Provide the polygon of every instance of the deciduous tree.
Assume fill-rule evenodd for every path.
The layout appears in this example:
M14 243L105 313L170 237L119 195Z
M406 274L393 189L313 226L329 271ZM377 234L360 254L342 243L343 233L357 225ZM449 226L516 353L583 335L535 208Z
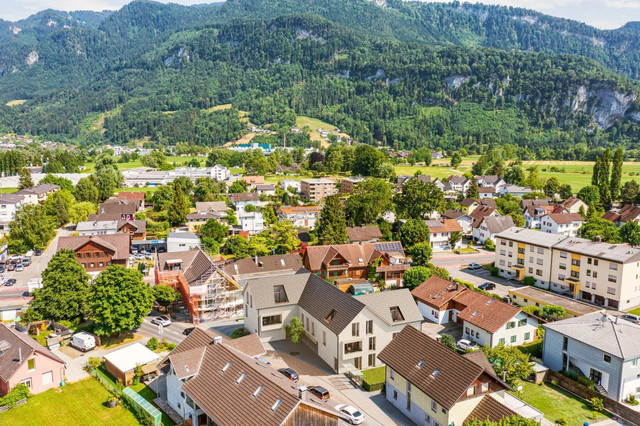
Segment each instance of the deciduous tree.
M393 209L393 201L392 203L393 191L391 185L387 182L381 179L375 178L368 178L357 185L353 193L346 201L347 216L350 224L357 226L374 223L387 211Z
M421 284L425 281L432 276L432 271L428 267L422 266L413 266L406 270L403 276L404 285L410 290L412 290Z
M401 225L398 231L398 238L406 249L410 250L415 245L419 243L428 242L430 236L428 227L424 221L419 219L410 219Z
M435 211L441 212L445 204L443 192L434 184L430 182L428 183L421 180L414 176L404 184L401 193L395 195L394 199L396 206L396 210L401 218L416 219L423 219L427 218Z

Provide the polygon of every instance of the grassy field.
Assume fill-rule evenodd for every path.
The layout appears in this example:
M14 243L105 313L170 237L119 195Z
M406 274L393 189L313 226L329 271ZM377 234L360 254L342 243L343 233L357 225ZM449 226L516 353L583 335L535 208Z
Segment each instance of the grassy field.
M53 426L57 425L64 426L71 424L84 425L117 425L122 426L139 424L131 412L122 407L110 408L103 404L111 394L96 380L90 378L82 381L67 385L59 390L51 390L31 397L25 405L6 412L0 415L0 426L45 425Z
M592 418L593 413L589 404L583 401L572 394L561 389L546 385L548 384L537 385L530 382L519 382L523 389L519 398L541 411L549 421L557 423L559 419L564 418L567 422L567 426L582 426L585 422L594 423L609 417L601 413L596 413L596 419ZM518 392L513 392L516 397Z
M21 105L27 102L27 100L22 99L18 99L16 100L12 100L6 103L6 106L10 106L9 107Z
M310 135L311 140L322 141L324 147L329 146L327 140L322 138L318 130L320 127L324 130L333 131L337 129L337 127L328 123L322 121L318 119L313 118L304 116L297 116L296 121L296 127L302 128L307 127L311 130ZM340 133L340 136L349 137L346 133Z
M144 192L149 196L153 194L159 187L155 186L151 186L152 187L127 188L120 188L116 189L115 193L124 192Z

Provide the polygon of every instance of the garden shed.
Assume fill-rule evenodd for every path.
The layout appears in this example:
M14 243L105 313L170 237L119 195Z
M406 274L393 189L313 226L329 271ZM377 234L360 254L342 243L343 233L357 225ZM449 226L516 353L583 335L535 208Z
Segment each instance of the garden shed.
M142 368L142 376L157 372L157 364L160 359L159 355L139 343L135 343L120 349L116 350L104 356L105 363L105 367L115 378L120 380L125 386L130 386L135 375L135 371L138 365Z

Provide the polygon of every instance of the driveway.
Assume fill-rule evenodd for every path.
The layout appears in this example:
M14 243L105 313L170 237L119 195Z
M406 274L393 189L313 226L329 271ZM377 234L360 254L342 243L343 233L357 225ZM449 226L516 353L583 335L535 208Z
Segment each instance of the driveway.
M463 326L458 323L452 322L445 324L437 324L429 321L425 321L422 325L422 332L427 335L435 339L439 338L444 334L448 334L455 338L456 342L462 338L463 330Z
M495 259L495 253L486 250L482 248L474 247L479 253L465 254L456 254L451 251L443 252L434 252L431 261L435 266L449 267L457 267L466 266L473 262L481 264L492 263Z
M489 270L483 269L471 270L467 268L462 268L455 266L445 266L452 279L456 278L460 280L469 282L477 286L487 282L495 283L496 288L488 292L496 294L505 297L508 293L509 289L518 288L524 285L515 281L509 281L500 277L492 277Z

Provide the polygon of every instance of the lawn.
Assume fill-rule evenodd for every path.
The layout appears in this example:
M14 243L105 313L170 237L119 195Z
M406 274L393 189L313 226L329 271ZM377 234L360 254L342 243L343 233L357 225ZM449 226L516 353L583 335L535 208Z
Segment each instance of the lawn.
M153 401L157 396L155 392L150 388L142 383L137 384L139 385L132 385L130 388L139 394L144 398L151 403L155 405ZM165 426L172 426L175 424L171 419L171 418L164 413L162 413L162 424Z
M92 378L64 386L59 391L51 390L31 397L25 405L6 412L0 415L0 425L14 426L23 425L67 425L71 424L86 425L117 425L122 426L139 424L131 412L120 406L113 408L107 408L104 403L110 394L99 382Z
M630 311L628 312L635 315L640 315L640 307L637 308Z
M310 131L310 136L311 140L326 141L326 139L323 139L318 131L319 127L325 130L333 131L337 129L337 127L328 123L322 121L318 119L304 116L297 116L296 121L296 126L299 128L309 127ZM349 137L346 133L340 133L340 136Z
M592 423L609 418L604 414L597 412L595 422L592 418L592 413L590 405L572 394L562 389L546 384L539 385L529 382L521 382L522 389L519 398L541 411L547 420L557 423L557 419L565 418L568 426L581 426L586 422ZM517 392L512 393L517 396Z
M182 166L193 158L197 159L204 165L205 158L201 157L179 156L166 156L166 163L174 164L178 167ZM125 170L137 168L144 167L140 159L133 161L125 163L116 163L121 158L118 156L113 156L114 160L119 170ZM82 172L88 173L92 173L95 167L95 163L89 162L85 164L86 169Z
M8 194L13 193L18 191L18 188L1 188L0 192L4 194Z
M148 195L146 196L151 196L154 192L158 190L159 186L149 186L149 187L119 188L115 190L116 193L123 192L144 192Z
M130 333L123 333L117 336L112 337L108 336L101 337L101 348L105 349L110 350L123 345L135 342L142 339L142 336L140 335L129 332Z
M362 371L363 380L371 383L379 383L385 381L385 366L381 366Z

